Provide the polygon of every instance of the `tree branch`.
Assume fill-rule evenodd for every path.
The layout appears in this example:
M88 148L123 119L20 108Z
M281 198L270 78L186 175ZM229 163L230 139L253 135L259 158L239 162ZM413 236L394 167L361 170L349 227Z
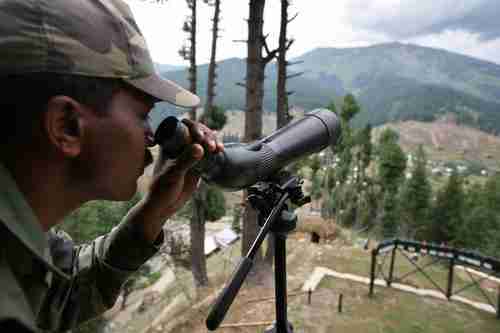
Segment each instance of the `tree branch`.
M262 58L262 61L264 65L268 63L274 58L275 58L279 50L280 49L275 49L271 51L269 50L266 39L269 35L265 35L267 36L262 36L262 42L267 54L267 56Z
M270 35L268 34L264 36L262 36L262 43L265 49L267 54L271 53L270 52L270 51L267 44L267 37Z
M288 75L287 76L286 78L288 79L296 77L301 75L305 73L303 72L300 72L296 73Z
M302 61L296 61L292 62L288 61L286 63L287 66L289 66L297 64L304 63L304 61L300 60Z
M289 23L293 21L298 15L300 13L297 12L291 19L287 20L287 23Z

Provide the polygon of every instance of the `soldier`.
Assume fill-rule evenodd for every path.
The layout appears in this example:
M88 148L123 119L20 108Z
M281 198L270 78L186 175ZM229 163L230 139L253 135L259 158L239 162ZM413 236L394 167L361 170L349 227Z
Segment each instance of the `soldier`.
M123 282L157 251L163 240L162 224L186 202L196 188L198 178L189 169L204 155L204 148L212 152L222 151L223 147L209 129L200 124L186 121L194 141L177 161L174 168L156 167L151 187L143 198L109 234L99 237L86 246L74 247L71 238L50 230L73 210L90 200L129 200L136 191L136 182L146 166L152 162L152 156L146 148L152 144L152 134L146 119L154 103L161 100L185 107L193 107L199 104L198 97L157 75L144 40L127 5L119 0L0 0L0 84L2 96L0 104L2 118L0 125L0 332L51 332L68 330L108 309L115 303Z

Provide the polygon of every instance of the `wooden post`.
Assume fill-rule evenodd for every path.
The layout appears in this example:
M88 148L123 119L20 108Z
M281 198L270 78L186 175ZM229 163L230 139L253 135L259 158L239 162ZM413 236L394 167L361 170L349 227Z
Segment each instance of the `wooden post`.
M343 298L343 294L341 294L339 295L338 306L338 313L342 313L342 306Z
M312 295L312 291L310 288L308 291L308 305L311 305Z
M448 280L447 291L446 296L449 301L451 297L453 292L453 288L454 272L455 259L454 257L450 259L450 265L448 275Z
M377 252L375 248L374 250L372 250L371 268L370 279L370 287L369 294L371 298L373 296L374 286L375 276L376 260Z
M394 243L394 247L392 250L390 267L388 280L387 282L387 286L390 287L392 283L393 279L394 268L396 253L397 246L397 242Z

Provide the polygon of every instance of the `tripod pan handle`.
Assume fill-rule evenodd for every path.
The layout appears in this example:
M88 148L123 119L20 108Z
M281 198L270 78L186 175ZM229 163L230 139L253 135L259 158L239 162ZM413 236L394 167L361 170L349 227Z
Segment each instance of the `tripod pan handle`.
M253 265L253 260L247 257L243 257L234 271L230 281L216 299L212 306L206 321L206 325L209 330L216 330L224 318L227 311L231 305L245 279Z

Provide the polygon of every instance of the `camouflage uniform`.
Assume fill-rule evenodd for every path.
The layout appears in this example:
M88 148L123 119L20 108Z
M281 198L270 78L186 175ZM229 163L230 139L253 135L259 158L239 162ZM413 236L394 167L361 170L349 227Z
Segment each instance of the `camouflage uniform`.
M0 331L4 332L7 325L16 325L17 331L21 331L20 325L28 332L45 331L63 331L102 312L113 305L120 291L120 287L127 277L156 252L156 247L146 241L138 228L122 223L108 234L98 238L90 244L75 248L70 238L55 232L44 233L34 213L7 170L0 165L0 294ZM0 0L0 76L40 72L45 72L121 79L154 97L185 107L193 107L199 104L199 98L172 82L162 79L155 71L145 41L136 24L128 6L120 0ZM157 242L162 243L163 234Z
M49 331L63 331L72 327L103 312L114 304L120 292L120 286L134 271L157 251L157 247L163 240L163 234L154 245L145 240L139 229L123 223L112 230L109 234L99 237L90 244L74 247L71 239L61 231L44 233L34 214L6 169L0 165L0 237L2 246L0 251L0 285L2 289L0 300L0 322L14 320L36 333L38 328Z

